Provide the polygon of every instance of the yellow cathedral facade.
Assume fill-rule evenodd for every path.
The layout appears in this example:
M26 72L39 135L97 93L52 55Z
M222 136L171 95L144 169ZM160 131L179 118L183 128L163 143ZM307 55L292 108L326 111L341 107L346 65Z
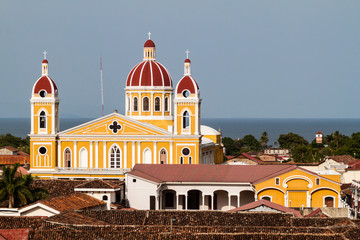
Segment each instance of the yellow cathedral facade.
M210 127L201 125L201 107L200 88L191 74L191 62L187 55L184 65L184 75L177 84L174 91L172 79L166 68L155 59L155 44L150 38L144 43L143 60L130 71L126 80L125 93L125 115L115 112L67 130L60 131L59 124L59 93L56 84L49 76L48 61L45 54L42 64L42 76L35 82L30 100L31 106L31 128L30 137L31 173L41 178L99 178L106 179L121 178L138 163L161 164L217 164L223 162L223 151L221 141L221 133Z

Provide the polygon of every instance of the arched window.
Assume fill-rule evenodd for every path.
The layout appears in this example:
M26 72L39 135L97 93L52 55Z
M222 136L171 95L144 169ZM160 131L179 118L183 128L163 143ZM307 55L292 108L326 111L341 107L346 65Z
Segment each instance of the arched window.
M107 201L108 200L108 196L107 195L103 195L102 199L103 201Z
M46 128L46 115L44 111L41 111L40 116L39 114L39 118L40 128Z
M160 111L160 99L161 98L157 97L155 99L155 111Z
M139 98L135 97L133 99L133 111L136 111L134 112L138 111L138 99Z
M146 164L151 164L152 162L152 157L151 150L148 148L146 148L143 153L143 163Z
M79 162L80 168L87 168L88 166L88 153L87 149L83 147L84 148L80 149L79 158Z
M183 164L183 157L181 155L180 160L180 164Z
M167 162L167 153L165 149L161 149L160 154L160 164L166 164Z
M148 97L144 97L143 100L143 111L149 111L149 98Z
M169 108L168 97L165 97L164 102L165 107L164 105L164 111L167 112L169 111Z
M334 204L334 197L330 196L328 196L324 198L324 207L335 207Z
M271 198L269 196L265 196L260 199L266 200L271 202Z
M110 150L110 168L120 168L121 166L121 154L120 149L117 145L113 145Z
M69 168L71 168L71 152L69 148L66 148L65 152L64 153L64 167Z
M183 128L188 128L190 125L190 115L188 111L185 111L183 114Z

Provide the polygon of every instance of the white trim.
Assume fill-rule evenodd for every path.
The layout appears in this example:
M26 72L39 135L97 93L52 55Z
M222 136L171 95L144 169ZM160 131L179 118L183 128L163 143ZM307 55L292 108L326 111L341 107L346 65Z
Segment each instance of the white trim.
M161 112L162 111L161 102L162 104L161 97L157 96L156 96L154 99L154 112ZM160 102L159 103L159 110L156 110L156 99L158 98Z
M144 96L142 99L142 111L140 112L150 112L150 111L151 105L150 107L151 103L150 105L150 100L148 96ZM144 110L144 104L145 106L144 101L146 97L148 100L148 107L149 109L148 110Z
M72 158L73 160L72 156L72 152L70 147L66 147L63 151L63 167L65 167L65 158L66 154L65 153L68 148L70 151L70 162L71 166L70 166L71 168L73 164L72 163ZM60 165L59 167L61 167Z
M145 159L145 154L148 150L150 153L150 155L149 155L151 159L150 160L149 164L152 164L153 163L152 159L153 161L152 157L153 158L151 149L148 147L146 147L143 151L142 155L143 159L142 163L146 164L147 163L149 162L145 162L146 158Z
M305 176L301 175L292 175L288 177L283 180L283 184L281 185L285 188L288 188L287 182L292 181L290 180L301 179L307 181L309 183L307 187L309 188L309 189L313 187L313 183L311 179Z
M329 187L320 187L322 188L318 188L311 191L310 194L311 195L315 192L319 190L329 190L334 192L338 194L338 195L341 194L337 191Z
M99 164L98 165L99 161L99 151L98 146L99 142L97 141L95 141L95 168L98 168Z
M79 151L79 167L82 168L89 168L89 163L88 165L89 160L89 156L88 152L89 152L86 147L82 147ZM86 159L86 167L82 166L84 164L81 153L83 152L86 151L87 158Z
M133 112L139 112L139 100L137 96L134 96L132 99L132 109L131 107L132 111ZM137 106L137 110L136 111L134 110L135 104L134 105L135 97L137 101L136 108Z
M77 141L74 141L74 168L78 167L77 166Z
M258 191L257 190L257 195L259 195L262 191L272 189L278 190L284 194L285 194L285 191L281 190L280 188L274 187L265 187L267 188L263 188Z
M181 155L185 157L187 157L191 156L191 149L186 146L182 148L181 151ZM186 147L189 151L189 154L188 155L184 155L183 153L183 149L185 149Z
M158 142L154 141L153 152L153 159L152 163L155 164L159 163L157 161L157 143Z
M112 144L108 150L108 168L111 169L121 169L122 167L122 162L123 164L122 157L122 151L120 147L117 143L113 143L115 144ZM115 146L119 149L120 153L120 164L118 167L116 164L116 157L115 155L114 162L115 160L114 166L116 167L112 168L111 165L111 152L114 147ZM116 151L115 154L116 156Z
M41 203L36 203L36 204L25 207L18 210L20 214L21 214L32 209L39 207L44 209L54 214L60 214L60 212L55 209Z

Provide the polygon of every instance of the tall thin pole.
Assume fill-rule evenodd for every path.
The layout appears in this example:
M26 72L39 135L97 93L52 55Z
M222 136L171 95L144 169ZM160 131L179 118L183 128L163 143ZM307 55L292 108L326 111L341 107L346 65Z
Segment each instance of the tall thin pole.
M103 80L102 65L102 57L100 57L100 66L101 82L101 95L102 111L102 116L104 116L104 104L103 89Z

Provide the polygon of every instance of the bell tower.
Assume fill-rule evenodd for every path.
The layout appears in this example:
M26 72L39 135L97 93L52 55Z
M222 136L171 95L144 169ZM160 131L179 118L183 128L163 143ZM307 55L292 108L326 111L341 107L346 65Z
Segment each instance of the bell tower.
M175 104L174 109L175 120L174 133L180 135L200 135L200 108L201 104L200 93L199 87L197 83L191 75L191 62L188 56L189 52L187 49L186 53L187 57L184 62L184 75L177 85L175 93L174 104Z
M46 58L47 51L44 51L44 58L42 62L42 75L35 83L32 90L32 95L30 100L31 106L31 131L29 135L30 137L30 154L31 156L30 165L32 169L41 168L54 168L56 165L56 135L59 131L59 105L58 90L56 84L49 76L48 61Z

